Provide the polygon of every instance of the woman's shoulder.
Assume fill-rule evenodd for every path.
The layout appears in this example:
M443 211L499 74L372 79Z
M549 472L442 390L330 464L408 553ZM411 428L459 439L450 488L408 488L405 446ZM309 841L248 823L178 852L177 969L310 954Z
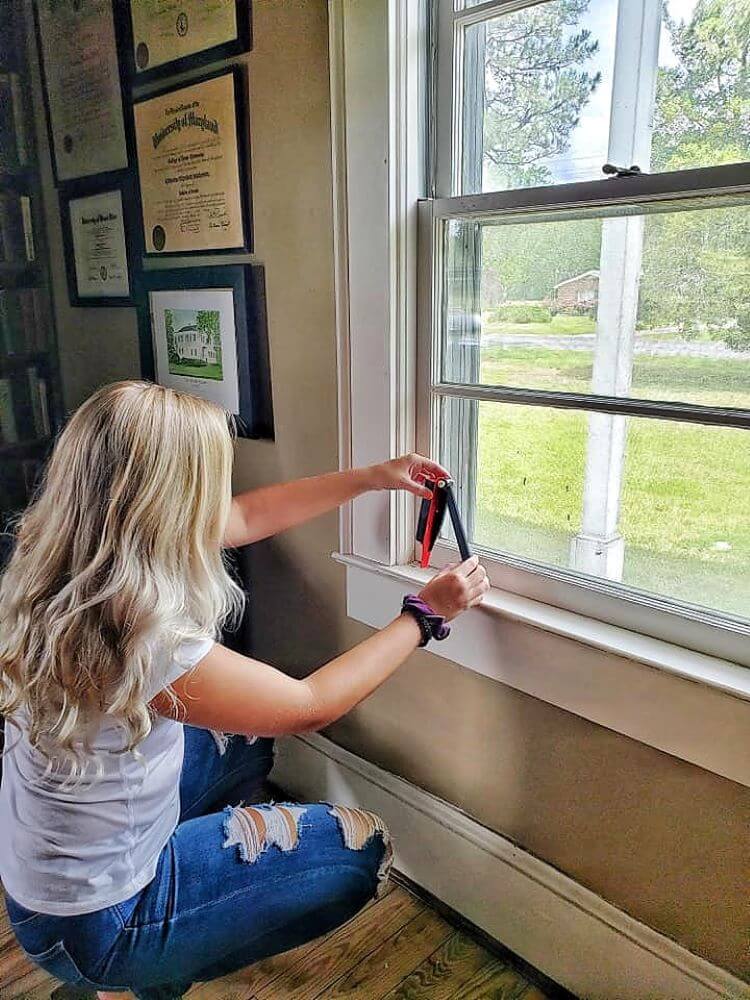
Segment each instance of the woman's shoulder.
M176 632L161 637L152 643L152 669L148 696L149 700L184 674L193 668L205 657L215 644L214 636Z

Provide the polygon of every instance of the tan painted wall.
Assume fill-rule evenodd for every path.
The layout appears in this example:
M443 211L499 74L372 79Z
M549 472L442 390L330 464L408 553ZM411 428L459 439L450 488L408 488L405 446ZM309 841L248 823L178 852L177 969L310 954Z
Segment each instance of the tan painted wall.
M720 965L750 976L747 951L750 797L748 790L425 653L418 654L365 704L331 729L330 735L344 746L451 801L642 920ZM244 488L336 468L337 442L326 4L323 0L254 0L255 51L249 56L256 255L265 264L277 439L274 443L241 442L238 447L237 486ZM343 572L328 556L337 546L337 520L333 515L255 547L250 556L253 578L252 613L256 654L301 675L368 632L345 618ZM128 375L137 363L133 329L125 316L60 308L69 401L74 402L99 378Z

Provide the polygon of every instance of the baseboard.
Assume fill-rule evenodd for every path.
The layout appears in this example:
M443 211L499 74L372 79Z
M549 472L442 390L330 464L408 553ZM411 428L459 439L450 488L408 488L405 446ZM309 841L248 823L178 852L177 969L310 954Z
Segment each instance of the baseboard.
M381 814L393 833L398 868L410 879L546 975L580 997L595 1000L715 1000L719 997L750 1000L750 986L638 921L444 801L346 751L318 734L279 740L273 780L299 798L362 806Z

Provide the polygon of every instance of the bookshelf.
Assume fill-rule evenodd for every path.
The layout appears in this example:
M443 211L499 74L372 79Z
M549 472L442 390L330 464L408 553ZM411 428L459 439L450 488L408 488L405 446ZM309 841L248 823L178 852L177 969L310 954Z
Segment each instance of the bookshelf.
M35 143L23 4L0 4L0 531L9 518L27 503L61 420L61 390L41 197L41 187Z

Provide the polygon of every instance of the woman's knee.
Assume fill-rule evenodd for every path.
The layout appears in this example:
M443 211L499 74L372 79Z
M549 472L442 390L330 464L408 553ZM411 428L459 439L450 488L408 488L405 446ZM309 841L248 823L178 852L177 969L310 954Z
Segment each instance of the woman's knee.
M329 812L336 820L345 850L355 852L360 860L368 869L372 879L373 894L379 895L384 891L393 861L393 849L389 830L381 817L374 813L361 809L338 805L330 805Z

